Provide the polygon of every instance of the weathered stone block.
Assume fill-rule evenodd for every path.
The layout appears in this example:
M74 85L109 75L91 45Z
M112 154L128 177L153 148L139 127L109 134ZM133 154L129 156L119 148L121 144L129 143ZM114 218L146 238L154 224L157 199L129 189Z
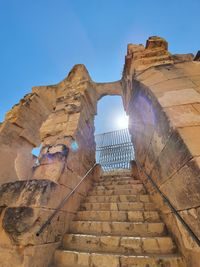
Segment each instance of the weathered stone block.
M158 98L158 99L162 107L169 107L177 105L189 104L197 102L199 103L200 101L200 95L195 89L191 88L189 89L182 89L178 90L178 94L176 90L174 91L168 91L162 94L164 95Z
M127 240L127 238L121 238L120 246L125 247L123 248L127 251L135 252L136 253L141 253L142 251L142 247L141 249L142 243L142 242L141 238L130 238L130 236Z
M166 195L177 210L181 210L188 209L190 208L199 206L200 200L200 194L199 196L200 188L200 174L198 165L195 158L193 158L193 159L189 161L176 173L167 181L160 187L161 191Z
M120 265L119 261L119 257L112 255L106 254L108 255L100 254L92 254L91 257L91 266L96 267L109 267L107 266L114 267L119 267Z
M164 148L161 152L150 174L152 178L156 181L158 185L162 184L165 181L170 177L188 161L190 160L192 156L178 133L174 132L169 139Z
M2 227L0 232L1 242L1 246L8 245L8 241L1 237L8 236L10 240L9 246L12 247L13 244L18 245L25 245L23 246L55 242L60 240L60 236L65 232L65 217L66 213L61 211L57 214L51 224L47 226L46 230L39 236L35 236L37 232L45 221L49 218L53 211L49 209L25 207L14 207L12 208L6 208L2 216Z
M200 126L190 126L192 127L187 127L181 128L178 130L180 134L183 139L183 140L187 145L188 148L193 156L200 156Z
M6 206L11 207L38 207L36 208L45 207L51 209L55 208L59 205L62 200L70 191L67 187L56 184L48 180L31 180L29 181L19 181L5 184L0 187L0 206L2 207Z
M182 105L165 108L165 111L169 117L174 127L182 127L195 126L200 125L200 112L199 112L190 104L186 105Z
M55 264L58 264L58 266L62 266L67 267L67 265L71 265L72 266L76 264L78 259L78 254L73 252L67 252L60 250L56 250L55 253L55 258L54 260Z
M46 164L40 165L35 167L33 175L33 179L46 179L54 181L57 181L60 177L64 169L64 164L66 164L62 161L58 161L50 164Z
M89 266L90 262L90 254L88 253L79 253L78 256L77 264L84 267L84 266L87 267Z
M12 110L7 113L6 120L20 127L21 129L21 133L20 135L36 146L40 144L39 133L39 129L42 123L47 117L49 113L48 109L43 102L38 96L38 95L34 93L26 96L22 99L18 105L14 106Z
M164 50L168 50L168 44L166 40L160 37L156 36L151 36L153 37L149 37L146 43L146 49L154 49L159 47L160 49L160 47L164 49Z

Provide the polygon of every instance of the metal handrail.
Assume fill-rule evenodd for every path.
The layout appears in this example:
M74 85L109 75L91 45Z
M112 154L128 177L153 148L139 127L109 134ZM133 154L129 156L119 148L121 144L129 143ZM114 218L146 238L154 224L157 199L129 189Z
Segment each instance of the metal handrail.
M155 182L146 172L142 170L142 166L141 165L137 160L136 163L145 175L150 181L151 183L154 187L159 193L163 199L164 201L172 211L178 219L182 224L189 234L199 247L200 247L200 240L187 223L178 212L176 208L172 205L170 201L165 195L159 188L157 184Z
M39 236L44 230L49 224L50 226L50 224L52 220L55 216L65 204L69 198L73 195L76 190L80 185L83 181L94 168L97 164L96 162L86 173L82 178L80 182L78 183L70 193L68 193L57 207L50 217L47 220L40 228L37 232L36 235L37 236Z

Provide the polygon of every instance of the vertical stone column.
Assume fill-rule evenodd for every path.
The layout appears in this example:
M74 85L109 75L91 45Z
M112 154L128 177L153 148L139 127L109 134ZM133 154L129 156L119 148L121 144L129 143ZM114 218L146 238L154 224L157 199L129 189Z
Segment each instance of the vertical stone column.
M53 111L42 125L40 132L42 147L39 159L39 164L35 169L33 177L35 179L41 179L45 178L67 186L69 186L69 181L73 179L75 185L85 173L92 167L95 162L94 122L94 116L96 113L96 92L92 82L87 71L83 65L77 65L72 70L66 79L58 85L59 89L56 98L56 105Z

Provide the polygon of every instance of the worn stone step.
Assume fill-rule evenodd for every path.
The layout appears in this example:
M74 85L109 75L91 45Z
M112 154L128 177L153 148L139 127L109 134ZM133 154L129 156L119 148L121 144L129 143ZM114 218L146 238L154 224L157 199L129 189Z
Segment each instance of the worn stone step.
M113 190L128 189L137 189L139 190L144 189L144 185L141 183L139 184L124 184L120 185L116 184L106 185L108 186L99 185L92 187L96 190Z
M105 180L97 182L94 183L94 186L102 185L104 186L113 185L117 185L132 184L141 184L143 183L139 180L135 180L130 178L130 179L119 180L115 181L116 180L112 181L114 180L109 181L111 180Z
M145 188L144 187L140 188L134 187L136 188L128 189L123 189L107 190L101 190L103 189L96 190L95 188L89 192L88 196L97 196L102 195L100 196L107 195L130 195L141 194L145 194L146 192Z
M133 177L128 177L124 178L111 178L107 179L109 178L104 179L100 179L94 183L119 183L117 182L122 183L120 182L125 183L132 182L136 184L139 183L141 183L141 180L140 179L136 179Z
M150 200L149 195L145 194L138 194L136 195L123 195L99 196L90 196L86 197L85 201L89 203L92 203L101 202L101 203L105 202L109 203L107 202L150 202Z
M176 247L174 243L171 238L167 236L161 237L130 237L112 236L106 235L98 236L94 235L72 234L65 234L63 241L63 249L75 250L79 249L79 250L87 252L106 252L128 254L143 254L147 253L148 254L153 253L157 254L158 253L172 253L176 251Z
M156 255L139 255L141 256L136 255L128 256L120 254L96 253L90 253L77 251L63 250L56 250L55 255L54 262L57 267L115 267L162 267L160 266L167 267L186 267L184 263L182 258L178 254Z
M74 220L87 221L89 217L89 219L95 221L107 221L136 222L160 222L160 217L157 211L78 211L76 215Z
M131 236L139 236L143 237L154 236L162 236L166 233L166 229L164 223L160 222L119 222L113 221L109 222L105 221L72 221L70 227L70 233L89 234L106 234L110 235Z
M101 203L90 203L86 202L81 204L80 210L85 210L108 211L112 211L110 210L117 211L128 211L126 210L134 211L145 210L143 211L149 210L151 211L156 210L154 204L150 202L146 203L140 202L121 202L117 203L113 202L105 203L107 202Z
M129 170L130 171L120 172L122 171L118 172L108 172L108 171L103 173L101 177L102 178L106 178L119 177L123 177L121 178L126 177L131 177L132 175L131 171Z
M131 180L127 181L112 181L100 182L96 182L92 184L96 187L97 186L105 186L103 187L112 186L118 186L122 185L120 186L124 185L128 186L141 185L143 184L141 181L137 180L138 181L134 180Z

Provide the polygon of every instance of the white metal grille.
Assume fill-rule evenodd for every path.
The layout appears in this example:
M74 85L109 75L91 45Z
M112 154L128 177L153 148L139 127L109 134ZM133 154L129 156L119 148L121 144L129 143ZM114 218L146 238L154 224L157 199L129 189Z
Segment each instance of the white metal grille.
M130 135L128 129L121 129L123 130L119 130L111 132L95 135L96 147L96 160L102 167L104 171L110 171L118 169L130 169L130 161L134 159L134 153L133 144L132 144Z

